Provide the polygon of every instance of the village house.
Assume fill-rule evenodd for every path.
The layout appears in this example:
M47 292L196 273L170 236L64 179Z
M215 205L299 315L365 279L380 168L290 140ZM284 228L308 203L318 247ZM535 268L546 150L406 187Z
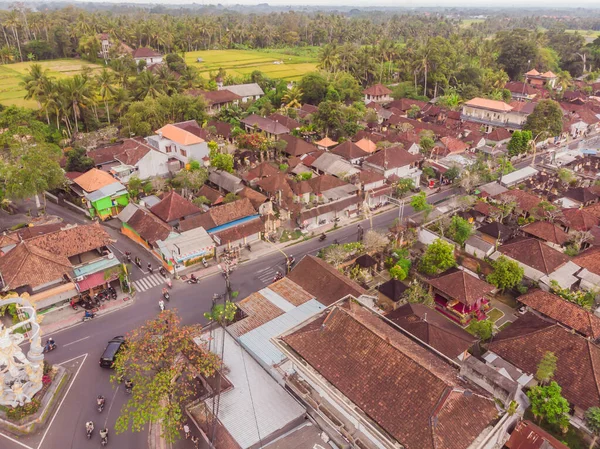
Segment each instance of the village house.
M367 170L362 170L358 175L358 181L362 191L362 195L367 206L369 207L373 207L387 203L388 201L387 197L392 195L392 186L386 183L385 177L380 173Z
M122 209L129 204L129 194L125 186L107 172L94 168L76 178L70 186L73 191L80 197L85 205L90 217L97 217L103 220L116 216Z
M0 278L3 284L0 291L15 291L19 293L28 292L30 299L40 309L65 303L81 293L89 293L93 296L99 289L105 288L107 284L117 279L116 275L106 277L107 271L121 264L109 248L113 241L100 225L96 224L64 226L57 230L22 240L0 258Z
M197 197L204 197L209 201L209 205L203 205L203 207L210 207L218 205L223 203L224 197L220 192L216 190L205 184L199 189Z
M441 314L430 308L421 304L413 304L409 303L403 305L395 310L386 314L385 317L399 327L438 351L450 359L461 362L470 357L468 350L477 343L477 338L451 322Z
M241 98L241 102L244 103L249 102L247 101L257 100L264 96L264 92L260 86L256 83L250 83L248 84L221 86L218 87L219 90L227 90L233 93Z
M582 252L573 259L573 263L582 268L576 275L580 280L580 288L586 290L594 292L600 291L600 247L594 246Z
M112 145L97 148L88 152L88 156L94 160L96 167L111 173L117 179L126 185L131 177L135 176L142 180L146 180L156 176L165 177L169 172L167 155L156 150L148 145L144 142L136 139L125 139L122 141Z
M568 447L553 436L527 419L519 422L511 434L509 440L505 443L505 447L509 449L535 449L539 448L556 449L568 449Z
M527 84L538 87L547 87L554 88L558 77L550 71L543 73L538 72L535 68L525 73L525 79Z
M347 178L359 173L360 171L356 165L347 160L343 157L332 152L325 152L312 162L311 167L315 169L319 173L331 175L341 178Z
M168 237L177 235L173 228L167 224L143 207L134 203L131 203L119 213L118 217L121 222L121 233L150 251L160 260L163 260L162 256L158 250L157 242L166 240Z
M519 101L532 101L535 99L543 96L541 90L536 88L531 84L518 81L510 81L505 84L504 88L510 91L512 99Z
M355 300L344 300L282 334L273 341L289 360L284 367L286 386L299 397L304 398L303 403L328 423L343 422L345 434L356 447L391 449L399 446L426 449L437 447L464 449L471 447L474 441L492 435L493 421L499 416L493 398L472 384L459 378L457 368L447 363L390 325L385 319L371 311ZM364 382L359 379L379 378L379 382ZM460 412L461 419L455 419Z
M203 259L209 259L215 256L215 243L209 234L203 228L199 227L177 234L172 234L164 240L156 240L156 251L161 258L164 267L175 275L186 267L198 263Z
M380 103L389 102L391 99L390 95L392 94L392 91L388 88L381 84L377 84L368 88L363 91L364 97L364 102L367 104L371 102L375 102Z
M191 131L189 122L181 122L183 123L168 124L157 130L155 135L147 137L146 140L149 146L165 154L169 157L169 166L171 171L177 171L193 160L200 162L209 154L207 142L196 134ZM197 130L201 128L195 123Z
M592 407L600 406L600 385L597 361L600 356L600 348L592 341L556 322L556 320L548 320L529 312L521 317L507 328L495 335L493 340L489 345L489 351L485 356L486 361L493 360L499 357L518 369L519 383L525 384L528 379L532 379L541 360L547 352L552 352L557 358L557 363L553 378L562 388L562 396L570 403L575 422L581 427L585 411ZM579 318L573 316L561 317L561 321L575 322ZM560 313L572 314L570 309L562 309ZM577 366L577 376L573 376L573 366Z
M521 231L527 235L539 239L555 249L560 251L570 239L569 235L560 228L560 227L549 221L536 221L521 228Z
M210 183L217 187L219 192L224 193L232 193L236 194L241 191L244 187L242 180L236 176L228 172L211 168L209 170L209 177L208 179Z
M350 140L348 140L338 145L330 151L332 153L342 157L353 164L358 165L360 161L369 156L369 152L367 152L362 149Z
M278 113L274 113L268 116L269 119L274 121L280 123L289 129L290 131L301 127L301 124L297 121L285 115Z
M299 157L306 154L310 153L315 152L318 148L302 139L289 134L283 134L279 136L279 139L286 142L287 144L283 152L293 157Z
M379 151L365 159L363 163L363 168L383 174L386 179L394 175L400 178L407 178L412 179L415 186L419 186L422 172L418 167L418 164L421 159L420 155L414 155L409 153L404 149L400 147L391 147Z
M201 213L202 211L188 200L181 196L173 190L162 195L162 200L148 209L159 218L171 226L176 227L187 218Z
M392 278L377 287L378 294L377 295L377 305L384 310L395 310L404 302L405 294L409 287L401 281Z
M485 297L496 288L464 270L455 269L451 269L437 277L426 281L433 289L435 305L436 310L453 320L463 325L468 323L473 319L481 320L485 318L485 312L489 307L489 300Z
M325 150L327 150L339 144L337 142L326 136L326 137L315 143L318 149Z
M238 105L242 98L238 95L228 90L206 91L195 89L190 89L185 92L188 95L195 97L201 96L205 98L208 106L208 114L216 114L223 108L229 107L234 105Z
M375 142L366 137L361 139L356 142L356 146L365 152L371 154L377 151L378 149ZM408 150L410 152L411 152L409 148Z
M97 35L99 42L100 40L101 47L98 53L98 57L105 60L105 61L110 59L112 54L120 56L129 55L133 55L133 49L123 42L119 42L113 43L108 33L101 33Z
M474 98L463 104L461 112L461 119L466 121L480 124L486 126L488 133L497 127L513 129L521 129L526 120L528 114L517 110L512 106L502 101L479 98Z
M241 120L241 122L247 132L251 132L260 131L269 137L275 139L284 134L289 134L290 129L282 124L275 121L255 114L252 114Z
M140 47L133 52L133 58L138 65L142 61L144 61L147 67L154 64L162 64L163 60L162 54L148 47Z

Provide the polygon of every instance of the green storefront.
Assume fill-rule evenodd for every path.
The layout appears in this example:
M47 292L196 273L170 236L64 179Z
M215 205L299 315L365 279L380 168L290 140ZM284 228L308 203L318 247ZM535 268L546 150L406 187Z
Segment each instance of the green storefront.
M96 191L86 195L88 206L88 210L92 218L97 217L103 220L116 216L123 208L129 204L129 194L125 186L118 182L110 184Z

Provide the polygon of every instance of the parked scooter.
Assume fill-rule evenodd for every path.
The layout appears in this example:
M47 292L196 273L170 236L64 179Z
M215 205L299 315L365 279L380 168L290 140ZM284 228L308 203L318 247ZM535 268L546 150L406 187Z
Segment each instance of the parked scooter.
M165 309L165 305L163 300L161 300L163 299L159 300L159 307L161 312L163 312Z
M92 320L94 317L95 319L95 313L88 311L86 311L82 319L83 322L86 322Z
M108 289L108 293L113 300L116 300L117 298L117 293L114 287L110 286Z
M70 305L75 311L78 310L77 301L76 302L74 297L70 302Z
M170 295L167 289L165 288L163 288L162 292L164 299L168 302L170 299Z
M209 267L208 266L208 264L205 258L202 258L201 260L204 267L205 268Z
M196 278L194 274L193 273L190 277L189 281L188 279L187 282L189 284L196 284L198 283L198 279Z
M164 267L160 267L159 272L163 277L166 277L167 275L166 269Z
M324 241L327 237L325 233L324 233L319 237L319 241Z

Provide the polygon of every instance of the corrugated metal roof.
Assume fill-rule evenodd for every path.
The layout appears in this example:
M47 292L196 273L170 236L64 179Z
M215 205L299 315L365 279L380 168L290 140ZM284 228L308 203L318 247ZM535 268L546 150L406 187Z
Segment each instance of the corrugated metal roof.
M221 340L225 334L224 357L224 363L228 370L227 379L232 383L233 388L221 394L218 418L223 425L240 446L245 449L253 446L294 421L303 419L305 412L304 408L299 405L232 337L221 329L216 329L212 347L220 348ZM208 399L205 403L212 411L212 400Z
M295 306L289 302L283 297L268 288L263 288L259 293L261 294L276 306L285 312L289 312L295 308Z
M122 184L118 182L114 182L95 191L86 195L86 197L89 201L94 202L100 199L114 195L117 193L124 194L127 192L126 187Z
M241 336L239 339L243 346L257 358L266 366L273 366L283 361L285 357L276 347L271 341L271 338L281 334L323 310L326 307L315 299L311 300L281 315L253 330Z

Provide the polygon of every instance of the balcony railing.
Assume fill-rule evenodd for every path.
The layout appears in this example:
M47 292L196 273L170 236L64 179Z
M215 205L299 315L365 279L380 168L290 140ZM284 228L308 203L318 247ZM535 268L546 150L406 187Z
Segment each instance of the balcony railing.
M513 122L506 120L505 121L501 120L493 120L469 115L461 114L461 120L484 124L486 125L500 127L506 127L511 128L518 129L522 128L522 124L517 124Z

